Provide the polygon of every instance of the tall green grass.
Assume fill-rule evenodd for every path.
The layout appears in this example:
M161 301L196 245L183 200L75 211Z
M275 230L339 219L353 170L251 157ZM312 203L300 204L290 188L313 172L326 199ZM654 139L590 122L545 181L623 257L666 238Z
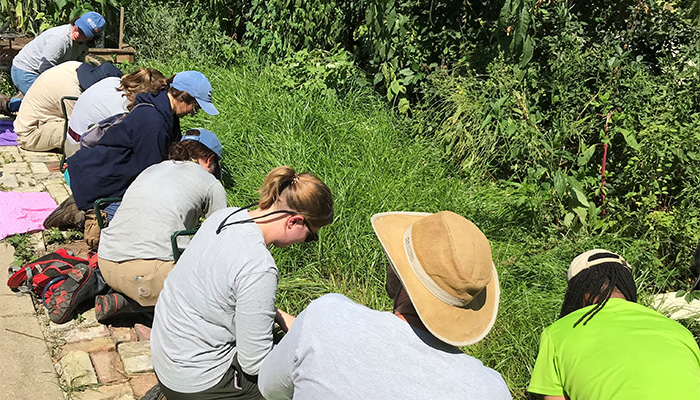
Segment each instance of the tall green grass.
M320 242L272 250L285 282L278 295L278 305L289 312L298 313L312 300L326 292L338 292L372 308L389 310L391 306L383 288L387 262L371 228L370 219L374 213L389 211L454 211L474 221L490 239L502 289L501 305L496 324L486 340L464 350L500 372L517 398L524 397L542 329L556 319L565 289L565 272L569 262L580 252L596 247L603 247L620 252L634 265L647 265L646 242L610 235L605 237L567 236L560 233L543 212L545 206L534 199L524 200L511 189L494 182L478 167L457 172L432 143L409 134L409 129L371 93L358 88L338 95L282 89L279 67L255 65L255 60L241 61L233 69L201 68L187 60L176 60L167 65L150 63L167 74L197 67L213 81L215 103L222 114L213 117L202 113L183 120L183 127L203 126L216 132L224 144L223 164L227 176L225 180L231 205L246 205L256 199L256 191L269 170L285 163L298 171L315 173L330 187L334 196L336 217L333 224L320 230Z

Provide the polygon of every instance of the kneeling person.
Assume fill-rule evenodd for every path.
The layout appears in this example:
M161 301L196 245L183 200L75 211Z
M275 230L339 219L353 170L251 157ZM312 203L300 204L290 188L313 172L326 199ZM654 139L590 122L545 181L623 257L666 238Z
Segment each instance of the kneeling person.
M181 141L171 147L169 151L169 159L144 170L128 188L118 209L108 227L102 231L98 250L99 266L106 281L116 293L96 297L95 304L97 319L103 321L115 315L126 312L145 311L141 308L154 306L168 274L175 264L171 244L171 235L176 231L195 228L201 216L208 216L218 210L226 207L226 194L222 184L213 176L218 172L222 146L214 133L204 129L194 129L186 132Z
M395 303L393 313L375 311L353 302L339 294L326 295L312 302L296 319L288 333L263 361L259 376L259 389L266 399L314 398L343 399L511 399L508 389L499 373L485 366L478 360L460 351L458 347L476 343L486 336L495 321L499 300L499 286L488 240L473 223L452 212L441 212L436 214L412 213L384 213L373 216L372 225L391 263L387 271L386 290Z
M543 395L545 399L599 399L697 399L700 395L700 351L691 333L681 325L655 311L637 303L637 292L630 267L621 255L597 248L581 254L572 261L567 276L568 285L559 320L545 329L541 336L540 347L529 387L530 392Z

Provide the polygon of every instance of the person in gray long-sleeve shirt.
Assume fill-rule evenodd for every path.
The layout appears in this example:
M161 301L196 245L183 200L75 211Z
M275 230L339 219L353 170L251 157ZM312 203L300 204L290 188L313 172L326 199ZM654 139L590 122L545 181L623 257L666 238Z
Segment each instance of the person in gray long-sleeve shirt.
M162 391L169 400L188 399L240 398L261 399L256 382L260 365L273 346L272 327L276 318L285 319L287 315L274 307L278 276L278 270L267 246L283 247L299 242L316 240L319 228L331 223L333 218L332 196L327 186L312 174L297 174L291 167L277 167L268 174L259 192L261 196L257 209L248 212L247 207L222 209L206 219L173 270L169 274L157 303L151 338L152 362Z

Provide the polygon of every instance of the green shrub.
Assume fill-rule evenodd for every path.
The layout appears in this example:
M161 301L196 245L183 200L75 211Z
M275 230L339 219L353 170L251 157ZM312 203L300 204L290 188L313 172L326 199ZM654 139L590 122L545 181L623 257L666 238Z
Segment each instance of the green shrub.
M212 18L208 10L203 7L202 3L196 2L150 0L141 2L133 2L127 11L125 26L125 40L137 50L137 58L165 61L178 58L196 60L198 65L208 64L227 65L234 61L239 52L239 46L232 38L222 33L218 19Z
M538 49L529 63L517 65L506 55L491 62L484 73L468 68L431 74L424 87L425 99L416 109L417 133L438 139L443 146L447 158L466 171L481 165L486 166L487 176L511 186L523 205L541 213L534 226L544 226L548 222L564 231L570 230L644 239L653 255L648 284L655 290L684 287L689 281L687 262L700 236L700 196L696 193L700 180L698 121L700 117L700 79L695 61L700 54L690 33L699 31L684 18L683 10L671 9L667 2L634 7L628 3L595 2L591 6L595 12L555 3L537 9L537 24L543 30L534 32ZM601 174L604 152L606 164L604 188ZM627 15L632 20L624 23L617 19Z

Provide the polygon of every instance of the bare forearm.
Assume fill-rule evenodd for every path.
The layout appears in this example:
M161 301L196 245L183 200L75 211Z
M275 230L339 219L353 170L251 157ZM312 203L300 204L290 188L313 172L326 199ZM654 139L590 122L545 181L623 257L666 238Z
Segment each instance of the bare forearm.
M292 325L296 318L293 316L277 308L277 312L275 317L275 321L281 327L282 331L283 329L286 333Z

